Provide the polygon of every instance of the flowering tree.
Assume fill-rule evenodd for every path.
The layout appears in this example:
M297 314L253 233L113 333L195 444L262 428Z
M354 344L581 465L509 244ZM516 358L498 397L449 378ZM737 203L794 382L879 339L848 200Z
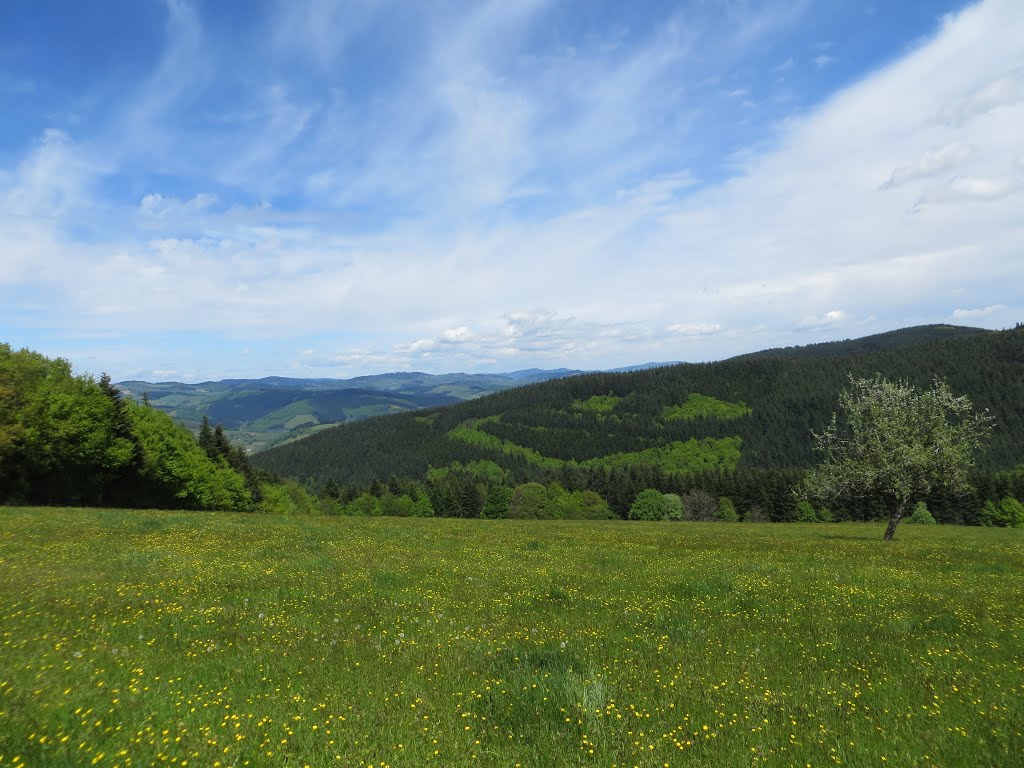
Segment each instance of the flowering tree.
M828 502L842 497L873 496L883 498L891 516L883 539L890 541L900 520L911 505L937 488L960 494L971 489L968 476L974 461L974 454L985 442L994 421L987 412L975 413L968 397L954 395L945 383L937 379L929 390L920 391L906 382L891 382L879 375L871 379L851 379L851 388L839 395L842 420L834 413L831 424L820 434L814 433L816 448L824 457L824 461L807 475L802 490L804 498Z

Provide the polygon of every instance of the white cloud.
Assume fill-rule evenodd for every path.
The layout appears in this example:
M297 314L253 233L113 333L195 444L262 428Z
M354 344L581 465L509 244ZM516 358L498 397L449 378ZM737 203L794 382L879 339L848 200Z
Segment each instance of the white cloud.
M1021 126L1024 122L1020 42L1024 37L1024 6L1014 0L989 0L948 18L934 38L815 107L793 115L740 155L730 178L710 183L695 169L699 152L686 152L701 104L680 84L713 53L716 67L743 54L731 37L721 52L702 47L701 29L680 15L641 41L626 36L612 49L599 40L558 56L520 56L519 46L546 6L492 3L453 29L450 49L439 32L421 61L424 75L398 86L399 99L355 105L344 92L315 95L262 83L231 153L214 144L180 160L165 117L189 101L208 76L203 31L186 5L173 3L168 52L144 93L97 138L48 132L22 161L0 175L0 290L21 293L41 283L50 326L146 333L210 331L246 342L347 331L343 341L314 341L320 352L299 356L310 365L405 367L428 358L437 367L544 362L595 368L652 359L703 359L806 339L871 317L862 332L948 317L950 292L959 288L960 318L990 318L1004 307L1024 307ZM198 190L144 185L126 204L107 200L94 191L127 157L153 161L153 173L184 166L202 179ZM348 42L296 23L271 44L275 57L291 57L299 40L311 40L309 57L334 67ZM781 11L743 28L747 41L789 22ZM277 202L274 207L231 203L231 183ZM331 3L327 17L343 27L344 6ZM116 143L137 128L141 133L117 152Z
M914 180L929 177L955 167L970 158L973 151L971 147L955 141L940 148L927 150L914 165L903 166L894 170L887 181L882 185L883 189L893 188Z
M966 320L984 318L1003 311L1007 309L1007 305L997 304L981 308L969 309L955 309L952 315L953 319L958 320Z
M841 310L831 310L818 317L812 315L803 317L798 327L818 330L846 322L851 319L849 315Z
M665 328L668 333L684 336L700 336L714 334L720 332L722 329L721 325L716 323L672 323Z

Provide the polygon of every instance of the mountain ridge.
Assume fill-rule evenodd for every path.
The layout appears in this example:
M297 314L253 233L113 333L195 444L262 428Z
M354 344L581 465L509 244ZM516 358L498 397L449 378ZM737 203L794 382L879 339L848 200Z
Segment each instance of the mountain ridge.
M864 341L830 342L780 354L746 355L711 363L690 363L623 373L591 373L543 382L448 406L339 426L256 456L256 462L265 469L318 482L359 483L387 480L390 475L419 479L430 468L460 462L492 461L519 480L542 480L552 472L574 472L610 461L628 468L630 461L654 461L652 450L697 441L740 439L739 467L800 468L814 463L811 432L823 429L837 407L838 395L852 377L883 375L927 387L936 375L995 415L998 426L981 464L992 469L1007 468L1024 462L1024 328L1002 331L939 326L919 326L876 335L868 344L885 347L864 352ZM736 418L721 418L728 413L741 414Z

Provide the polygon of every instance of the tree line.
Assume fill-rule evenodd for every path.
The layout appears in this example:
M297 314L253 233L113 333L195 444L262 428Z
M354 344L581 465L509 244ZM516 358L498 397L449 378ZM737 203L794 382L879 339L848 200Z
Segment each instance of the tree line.
M163 412L122 396L105 373L98 379L73 373L69 362L0 343L0 503L142 507L192 510L271 511L285 502L295 507L295 497L308 507L307 492L294 483L281 484L268 472L253 466L245 452L230 443L221 426L213 427L205 420L197 438Z

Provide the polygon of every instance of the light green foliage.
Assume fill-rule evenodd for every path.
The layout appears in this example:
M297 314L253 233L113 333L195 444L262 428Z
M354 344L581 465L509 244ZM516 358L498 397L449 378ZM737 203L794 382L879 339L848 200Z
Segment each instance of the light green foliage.
M995 527L1024 527L1024 504L1011 497L1005 497L998 504L990 500L985 502L978 516L981 525Z
M796 505L795 510L795 518L796 522L813 523L818 521L818 515L813 504L806 500L799 500Z
M1000 507L1007 526L1017 528L1024 527L1024 503L1012 497L1006 497L1001 500Z
M556 470L566 465L587 468L627 469L631 467L655 467L667 472L689 472L714 469L732 470L739 462L741 441L739 437L692 439L684 441L677 441L641 451L618 453L577 462L561 460L544 456L536 450L515 444L483 431L480 427L483 423L498 421L498 416L466 422L447 433L449 437L473 445L490 449L507 455L519 457L536 466L551 470Z
M753 410L741 402L735 403L696 393L690 393L685 404L665 406L662 412L662 419L667 421L672 420L686 420L699 418L730 419L740 418L751 414Z
M636 452L620 453L580 462L581 467L598 467L627 469L631 467L656 467L666 472L689 472L716 469L730 470L735 468L739 460L741 439L737 437L693 439L685 441L675 441L665 445Z
M516 519L540 519L548 516L548 496L547 489L539 483L533 482L519 485L513 491L508 510L508 517Z
M344 508L347 515L363 517L376 516L378 512L377 498L366 492L360 494Z
M655 489L647 489L640 492L629 510L628 517L632 520L655 521L667 519L671 511L669 504L662 493Z
M684 507L682 498L677 494L671 493L667 493L662 495L667 509L666 519L674 521L681 521L684 516Z
M606 395L595 395L586 400L581 401L577 400L572 403L572 408L577 411L594 413L600 416L606 416L611 415L615 408L622 398L611 394Z
M804 498L826 501L867 495L882 498L890 509L890 522L884 538L891 539L908 505L935 489L961 494L970 488L968 473L973 465L974 454L986 440L992 425L987 413L975 414L969 398L954 395L945 383L936 380L931 388L921 391L905 382L890 382L878 374L874 379L851 379L851 388L841 393L839 401L845 419L841 425L836 415L823 433L814 435L817 450L824 456L823 463L809 473L803 487Z
M914 524L935 525L937 522L924 501L918 501L915 505L912 513L907 520L907 524Z
M148 492L156 504L166 504L172 499L186 508L213 510L246 510L252 500L244 478L221 461L213 461L196 442L189 430L177 424L165 413L127 401L126 407L133 431L141 445L143 461L140 474L151 486Z
M0 753L6 766L91 766L151 766L381 766L456 768L522 766L830 766L919 766L1020 766L1023 553L1018 530L916 525L886 558L872 548L872 525L820 526L617 525L604 523L312 517L0 507Z
M256 506L257 512L280 515L309 515L320 514L322 510L318 499L306 491L303 487L293 480L287 480L281 483L261 485L262 499Z
M718 502L717 519L722 522L738 522L740 519L733 501L727 496L720 496Z
M411 517L434 517L435 511L429 497L421 488L417 488L414 493L410 510Z
M582 514L579 496L570 493L557 483L550 483L546 489L548 495L546 517L553 519L582 519Z
M449 437L475 446L490 449L507 455L520 457L532 464L551 469L556 469L563 463L558 460L545 457L535 450L503 440L480 429L480 425L500 419L496 416L477 420L469 421L448 432Z
M592 491L577 491L569 492L557 483L551 483L547 488L547 504L544 517L552 519L577 520L587 520L612 519L616 517L605 501L596 493Z
M91 378L73 376L68 361L61 359L52 360L28 350L14 351L4 343L0 347L0 498L13 491L20 482L38 493L45 491L57 497L88 501L100 498L107 483L134 460L137 450L130 436L119 431L117 405Z

